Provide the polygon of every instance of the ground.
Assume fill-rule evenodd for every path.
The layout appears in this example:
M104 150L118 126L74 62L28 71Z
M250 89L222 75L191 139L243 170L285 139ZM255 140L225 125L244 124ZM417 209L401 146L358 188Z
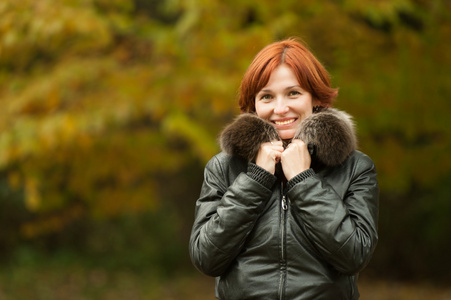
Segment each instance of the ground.
M83 266L57 267L53 266L41 267L32 267L2 268L0 272L0 299L5 300L110 300L128 299L133 300L214 300L214 279L195 273L174 275L164 278L148 272L139 272L128 270L122 270L108 271L100 269L90 269ZM425 283L404 283L363 278L358 282L362 300L422 300L426 299L443 300L451 300L451 287L440 287Z

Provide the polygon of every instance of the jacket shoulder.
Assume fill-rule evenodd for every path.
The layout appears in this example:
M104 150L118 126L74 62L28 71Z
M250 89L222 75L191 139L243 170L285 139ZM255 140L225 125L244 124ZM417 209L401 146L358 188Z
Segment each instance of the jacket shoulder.
M375 165L373 161L369 156L362 152L358 150L354 150L351 154L349 158L349 159L355 167L356 169L363 170L374 170L375 172Z
M214 156L210 159L206 166L207 168L218 169L218 168L222 169L232 167L240 167L244 167L243 166L247 168L247 161L244 159L240 157L233 155L228 154L224 152L220 152Z
M243 172L247 172L248 162L244 159L235 155L231 155L221 152L216 155L212 157L205 167L205 176L213 176L225 183L227 186L231 184L239 174Z

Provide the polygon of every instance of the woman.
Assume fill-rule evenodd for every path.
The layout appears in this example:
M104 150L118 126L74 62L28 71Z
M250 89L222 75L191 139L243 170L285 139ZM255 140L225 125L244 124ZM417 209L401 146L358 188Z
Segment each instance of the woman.
M331 88L329 74L304 45L293 39L271 44L258 53L246 72L241 85L239 103L243 114L224 130L220 138L222 152L211 159L205 169L205 177L200 196L196 204L196 213L190 241L190 255L195 266L205 274L216 277L216 297L223 300L254 299L358 299L357 276L369 261L377 242L378 188L375 168L371 159L357 150L353 125L349 114L330 108L338 90Z

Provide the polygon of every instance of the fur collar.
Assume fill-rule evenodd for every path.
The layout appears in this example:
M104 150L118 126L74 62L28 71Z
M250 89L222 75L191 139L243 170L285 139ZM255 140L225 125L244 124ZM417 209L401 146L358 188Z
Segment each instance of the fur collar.
M308 146L312 159L312 164L319 164L331 167L339 165L357 148L357 141L355 133L354 124L351 116L343 111L332 108L326 108L309 116L300 123L294 138L303 140ZM230 124L224 129L219 138L219 141L222 151L228 154L239 156L249 161L255 161L261 143L277 140L280 140L276 129L271 123L259 118L256 114L245 113L240 115Z

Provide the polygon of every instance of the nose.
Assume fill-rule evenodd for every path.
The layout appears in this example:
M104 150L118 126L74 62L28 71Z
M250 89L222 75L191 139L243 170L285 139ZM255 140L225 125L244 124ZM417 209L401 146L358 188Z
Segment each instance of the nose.
M284 115L289 112L289 108L285 100L281 97L276 100L274 109L274 113L278 115Z

